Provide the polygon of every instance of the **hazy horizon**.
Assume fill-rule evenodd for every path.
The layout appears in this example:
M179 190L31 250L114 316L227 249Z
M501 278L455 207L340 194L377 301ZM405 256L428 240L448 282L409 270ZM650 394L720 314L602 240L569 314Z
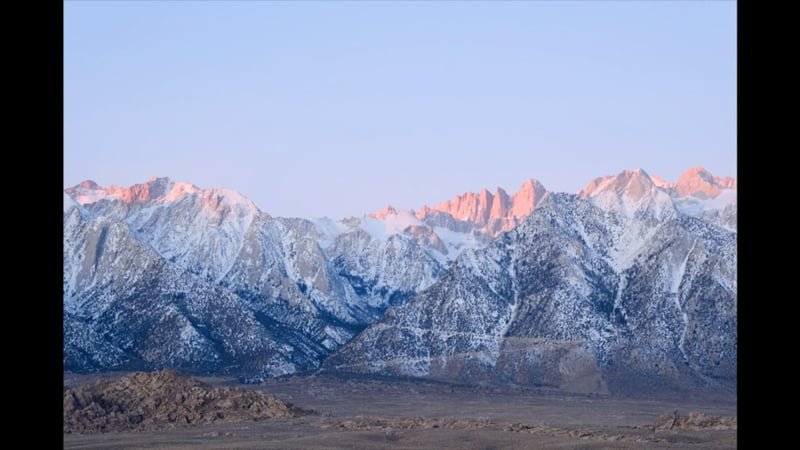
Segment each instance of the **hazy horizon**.
M66 2L64 48L64 184L69 187L83 180L126 186L160 175L206 187L228 187L247 195L264 211L277 216L337 218L365 214L388 205L410 210L437 203L467 191L502 187L512 194L527 178L536 178L552 191L576 192L592 178L638 167L673 182L684 170L700 164L717 176L736 176L736 2L511 3L358 3Z

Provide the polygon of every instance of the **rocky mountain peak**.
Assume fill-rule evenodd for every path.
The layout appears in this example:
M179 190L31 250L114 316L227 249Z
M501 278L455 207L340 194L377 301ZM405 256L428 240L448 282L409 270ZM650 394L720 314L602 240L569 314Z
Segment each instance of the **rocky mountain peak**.
M376 212L369 214L370 217L380 220L384 219L388 216L397 215L397 210L391 205L387 205L386 207Z
M508 214L509 210L512 205L510 197L502 188L498 187L494 195L489 215L489 219L496 219L505 218Z
M485 188L478 192L467 192L452 199L438 204L432 207L426 205L420 208L416 214L417 218L424 221L435 221L439 226L448 222L442 219L442 215L448 216L462 228L465 223L489 236L495 236L500 233L513 229L520 220L528 216L539 203L547 192L543 185L536 180L531 179L524 182L516 193L512 197L503 189L498 187L494 194Z
M607 192L611 192L618 196L626 196L638 200L656 185L647 173L641 169L627 169L615 175L596 178L587 184L578 194L580 197L593 197Z
M96 189L100 187L95 181L86 179L77 185L81 187L81 188L88 189Z
M515 218L523 218L529 215L541 201L547 192L546 188L537 180L533 179L529 179L521 184L519 189L514 195L512 199L512 205L510 209L510 215Z
M197 187L187 182L173 182L169 177L152 177L145 182L136 184L126 188L115 185L104 187L91 180L87 180L64 190L81 205L95 203L101 200L118 200L128 204L139 203L146 203L156 201L165 202L174 201L201 190Z
M389 206L373 214L342 221L271 217L259 211L247 197L231 189L205 189L161 177L131 187L103 186L88 180L64 191L64 365L72 370L180 368L205 373L234 373L247 382L318 368L324 359L329 368L469 381L492 379L598 393L628 386L644 374L652 381L730 380L735 375L736 239L735 180L715 177L700 169L685 176L724 191L716 198L679 197L666 183L638 169L592 180L578 195L548 192L537 180L526 180L512 196L501 189L469 192L434 207L424 206L416 213Z
M629 217L640 216L651 216L661 218L675 215L674 205L668 193L661 189L656 184L643 169L628 169L614 175L596 178L587 184L578 194L581 197L590 199L594 204L602 209L616 211Z
M721 194L724 189L736 189L736 180L731 177L717 177L713 175L701 166L695 166L683 173L675 184L674 187L675 194L682 197L691 196L703 199L715 198Z
M660 188L665 189L670 189L674 187L674 184L667 181L660 177L655 175L651 175L650 177L654 184Z

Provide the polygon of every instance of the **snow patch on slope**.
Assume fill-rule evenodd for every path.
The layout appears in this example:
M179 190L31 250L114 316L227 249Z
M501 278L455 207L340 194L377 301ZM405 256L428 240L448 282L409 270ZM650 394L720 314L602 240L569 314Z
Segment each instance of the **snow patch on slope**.
M311 221L320 235L320 237L318 241L321 248L326 248L333 243L337 236L338 236L352 230L353 229L340 221L336 221L327 217L321 217L323 218L312 219Z
M470 250L482 248L486 243L471 233L464 233L453 231L447 228L446 227L433 227L434 233L439 236L439 237L445 245L448 251L447 258L451 260L456 258L459 255L466 250Z
M69 195L65 191L63 194L63 212L65 213L69 212L72 208L76 208L84 217L88 217L88 212L78 203Z
M731 205L737 202L737 189L724 189L717 197L704 199L692 196L680 197L674 199L675 206L681 213L693 216L697 216L707 211L722 210Z
M405 229L410 226L425 226L420 220L416 218L414 214L408 211L399 211L394 214L386 215L383 220L376 219L365 215L361 220L359 226L362 230L366 231L374 240L385 241L393 235L402 234Z

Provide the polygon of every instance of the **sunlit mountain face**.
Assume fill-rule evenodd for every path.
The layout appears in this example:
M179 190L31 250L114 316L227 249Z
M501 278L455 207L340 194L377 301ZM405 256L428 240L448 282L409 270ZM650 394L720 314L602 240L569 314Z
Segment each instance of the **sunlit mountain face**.
M491 380L585 392L608 392L680 386L736 386L736 180L694 167L672 183L639 169L593 179L577 194L551 192L532 178L511 195L501 188L463 193L441 203L408 211L391 208L346 219L272 217L236 190L208 188L158 177L130 187L100 186L89 180L64 190L64 364L70 371L175 368L191 372L236 374L246 381L317 369L476 382Z

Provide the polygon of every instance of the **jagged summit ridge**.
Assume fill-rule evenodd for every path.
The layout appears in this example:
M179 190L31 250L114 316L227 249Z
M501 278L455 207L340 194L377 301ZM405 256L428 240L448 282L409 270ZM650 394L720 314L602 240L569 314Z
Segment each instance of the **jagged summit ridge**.
M180 182L176 183L167 177L153 177L142 183L135 184L127 188L115 185L104 187L91 180L86 180L66 190L78 203L83 204L93 203L105 199L110 200L114 199L129 203L146 203L154 201L175 201L185 196L199 191L200 189L189 183Z
M682 197L691 196L703 199L715 198L724 192L723 190L736 189L737 185L735 179L731 177L718 177L714 176L702 167L696 166L683 173L673 187L676 194Z
M64 191L64 227L65 366L72 370L181 368L188 371L234 373L249 381L326 366L397 374L478 380L503 374L516 382L572 385L575 381L515 358L522 353L531 361L557 361L599 386L616 386L630 374L607 372L607 358L631 362L624 352L644 349L638 364L658 363L662 367L691 366L671 381L729 377L732 362L716 353L730 346L735 307L736 180L717 177L693 168L673 184L636 169L592 180L578 195L550 193L536 179L527 180L513 196L500 188L465 194L415 212L389 206L378 212L342 220L273 218L240 193L226 189L206 189L160 176L130 187L102 186L88 180ZM432 358L464 353L483 361L480 370L466 360L436 368ZM642 333L634 345L619 336L630 335L633 325L656 336L670 336L655 343ZM433 326L431 309L447 316L447 326ZM413 355L392 343L415 341ZM695 310L711 314L711 322L698 319ZM663 376L642 368L653 380ZM540 339L556 344L537 348ZM712 328L725 331L718 336L707 333ZM582 323L578 335L570 324Z
M651 216L658 219L662 219L676 215L673 202L668 193L656 185L647 173L641 169L625 170L616 175L597 178L591 182L577 194L581 197L587 198L602 209L613 210L631 218L636 217Z
M736 277L735 234L693 216L631 216L614 208L606 209L585 197L567 194L551 194L522 225L492 241L486 248L465 252L449 266L438 282L405 304L393 309L326 360L323 366L329 370L419 377L464 382L489 381L550 386L577 392L627 392L639 390L710 387L728 390L736 381ZM622 184L643 173L622 173ZM629 253L626 264L620 264L619 255ZM630 236L641 237L635 245Z
M509 196L505 190L498 187L493 195L486 187L478 192L467 192L454 198L430 207L424 204L415 215L421 220L427 223L445 226L456 231L460 229L474 229L491 237L514 228L522 220L538 205L547 193L546 189L538 180L530 179L525 181L513 196Z

